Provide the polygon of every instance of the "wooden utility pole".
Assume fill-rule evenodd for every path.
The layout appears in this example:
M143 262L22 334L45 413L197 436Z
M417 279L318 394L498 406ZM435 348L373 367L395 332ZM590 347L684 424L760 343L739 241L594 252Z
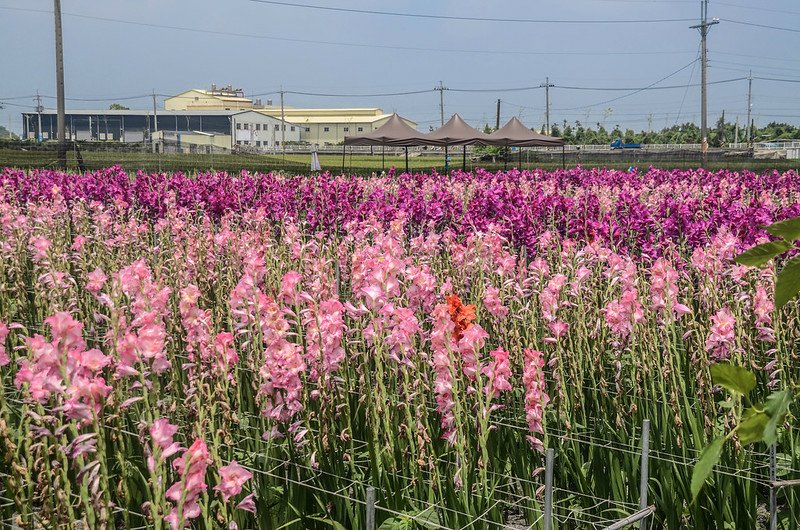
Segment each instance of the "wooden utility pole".
M549 135L550 133L550 109L549 88L554 87L554 85L549 82L549 77L547 77L545 84L539 86L545 87L546 97L546 106L545 110L546 124L546 134Z
M748 77L748 99L747 120L747 124L746 139L748 147L751 147L752 141L751 132L752 134L751 123L752 99L752 71L750 71Z
M496 119L496 130L500 128L500 112L501 100L499 99L497 100Z
M65 111L65 99L64 76L61 10L61 5L60 0L54 0L55 45L56 63L57 115L57 139L58 143L57 147L58 161L60 167L65 170L67 165L66 154Z

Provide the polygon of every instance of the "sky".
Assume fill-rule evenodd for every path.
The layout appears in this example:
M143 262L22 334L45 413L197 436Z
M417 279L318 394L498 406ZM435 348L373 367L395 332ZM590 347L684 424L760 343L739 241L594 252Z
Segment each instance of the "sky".
M431 89L443 82L445 119L456 112L473 125L494 124L497 98L501 100L501 123L514 115L533 128L545 122L545 89L507 90L550 84L551 123L570 122L646 130L699 120L700 96L699 31L688 27L699 22L701 0L572 0L560 2L532 0L404 0L392 2L372 0L290 0L286 3L412 14L475 18L462 20L332 11L246 0L62 0L67 109L103 109L115 101L133 108L152 108L152 93L169 95L188 89L230 84L277 103L279 96L270 93L284 88L287 107L379 107L416 121L421 131L440 125L440 93ZM714 124L724 109L728 121L746 123L748 82L745 78L752 69L752 116L760 126L776 120L800 125L800 6L796 0L710 1L709 16L722 19L709 32L709 125ZM0 124L18 133L22 126L21 112L34 110L33 95L41 93L45 108L55 108L55 71L52 2L47 0L0 0ZM600 23L596 21L666 20L670 22ZM424 93L371 97L365 95L418 91ZM677 88L635 91L652 85ZM295 91L332 96L292 94ZM551 22L518 22L522 19Z

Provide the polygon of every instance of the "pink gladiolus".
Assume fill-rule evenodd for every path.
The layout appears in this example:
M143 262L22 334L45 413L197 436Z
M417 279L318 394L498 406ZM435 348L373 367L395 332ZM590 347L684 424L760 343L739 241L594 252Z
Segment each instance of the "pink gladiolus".
M155 421L151 426L149 431L153 441L161 450L161 458L166 459L179 451L180 447L178 443L173 441L173 437L178 430L177 426L170 424L168 420L162 418Z
M289 271L282 277L281 282L280 294L279 298L281 302L290 305L295 305L297 302L297 287L302 279L302 275L296 271Z
M485 292L483 302L486 309L489 313L497 318L502 319L508 314L508 308L503 305L499 297L500 289L493 287L488 287Z
M544 450L543 444L536 434L544 434L543 421L544 410L550 399L546 392L544 373L544 353L531 349L525 349L524 354L523 382L525 389L525 400L524 404L527 424L531 435L527 436L534 448L540 451Z
M0 321L0 367L6 366L10 362L10 358L7 353L5 346L6 340L9 334L9 330L6 324Z
M635 325L644 319L644 315L643 308L637 297L637 291L634 289L628 289L622 295L621 300L609 302L603 310L606 318L606 321L613 332L623 338L628 337L632 332Z
M489 379L489 383L484 388L486 395L489 400L503 392L513 390L509 379L511 376L511 369L509 361L509 354L501 348L499 348L489 353L493 360L483 368L482 373Z
M52 245L51 241L44 237L39 236L37 237L31 237L30 242L30 247L33 253L33 260L38 262L43 260L47 258L47 253Z
M712 325L705 344L705 348L715 360L723 360L728 358L735 339L735 327L736 321L731 311L727 307L720 310L711 317Z
M471 324L463 333L458 342L457 348L461 355L462 367L463 372L469 379L474 381L477 375L481 370L479 359L479 352L483 348L485 341L489 336L483 328L477 324Z
M756 318L756 328L758 331L758 339L769 343L775 342L773 323L774 302L763 285L759 284L753 297L753 311Z
M456 440L455 417L454 409L455 403L453 392L453 371L450 352L453 343L452 338L455 327L450 315L448 304L437 304L433 311L434 326L431 334L432 364L435 372L434 391L438 411L441 417L441 427L443 431L443 438L452 446Z
M92 272L87 275L86 289L90 292L96 295L101 291L107 280L107 276L103 272L101 269L97 268Z
M213 488L220 493L224 502L228 502L231 497L238 495L241 491L244 484L252 478L252 474L240 465L234 460L228 465L219 468L220 482Z
M210 462L209 454L206 444L198 437L191 446L178 458L173 462L173 467L181 478L167 490L166 497L177 504L166 518L173 530L179 528L184 521L198 517L201 511L198 501L201 495L207 488L205 477L207 467Z
M256 513L256 508L254 498L255 500L255 496L253 492L247 496L237 505L237 509L240 509L252 513Z

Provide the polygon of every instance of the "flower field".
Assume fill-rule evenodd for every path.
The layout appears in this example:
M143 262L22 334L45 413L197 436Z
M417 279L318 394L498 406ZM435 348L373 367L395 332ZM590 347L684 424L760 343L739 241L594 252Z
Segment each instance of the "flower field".
M573 170L400 175L369 178L267 174L132 174L113 168L82 175L45 170L0 172L0 456L0 511L4 521L26 528L59 527L83 520L84 528L165 528L365 529L366 489L376 488L377 528L503 529L543 527L545 449L554 449L554 529L602 528L638 510L642 424L650 421L648 502L656 507L648 528L765 528L770 485L768 447L736 442L727 447L707 487L692 503L691 470L703 445L730 428L734 402L711 382L710 366L728 360L757 371L761 394L799 378L800 313L795 302L773 311L774 268L752 269L735 264L733 255L768 238L761 226L800 214L800 179L797 173ZM781 430L776 450L778 478L800 479L800 436L789 428ZM777 498L782 528L800 526L800 497L787 488Z

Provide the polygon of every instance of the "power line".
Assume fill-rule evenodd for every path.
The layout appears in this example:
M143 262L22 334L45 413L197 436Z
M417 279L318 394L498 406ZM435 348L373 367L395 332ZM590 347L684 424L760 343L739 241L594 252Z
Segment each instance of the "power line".
M411 46L401 46L391 45L319 40L269 36L265 35L224 31L135 21L106 17L101 17L76 13L63 12L62 15L70 17L96 21L116 23L156 29L163 29L213 35L258 39L283 42L288 42L373 49L383 49L420 52L459 53L494 55L500 54L525 56L570 55L580 56L591 55L601 56L610 55L677 55L689 53L684 51L611 52L588 51L584 52L503 50L444 48L434 48ZM24 12L53 14L46 10L0 6L1 9Z
M570 24L627 24L690 22L694 19L655 19L633 20L603 20L573 19L569 20L561 19L535 19L513 18L499 18L468 16L444 15L373 10L327 6L271 0L249 0L250 2L288 7L349 13L427 19L448 20L511 23L540 24L544 23L553 24L557 23Z
M800 29L781 27L769 25L755 23L735 20L730 19L720 18L719 20L730 23L735 24L754 27L785 31L789 32L800 33Z
M756 7L748 6L726 2L720 1L715 1L715 4L743 9L753 10L763 12L771 12L785 14L800 15L800 12L794 11L767 8L760 5Z
M288 94L309 96L326 97L358 98L375 97L389 97L422 94L431 92L435 89L426 89L422 90L399 92L386 93L364 94L346 94L320 93L287 90L283 93Z

